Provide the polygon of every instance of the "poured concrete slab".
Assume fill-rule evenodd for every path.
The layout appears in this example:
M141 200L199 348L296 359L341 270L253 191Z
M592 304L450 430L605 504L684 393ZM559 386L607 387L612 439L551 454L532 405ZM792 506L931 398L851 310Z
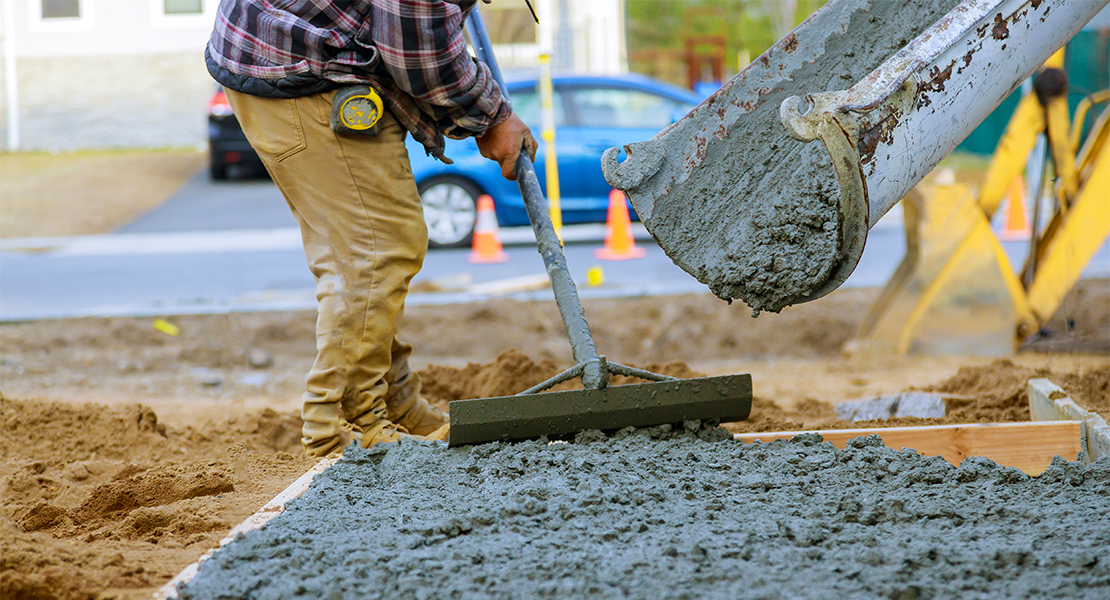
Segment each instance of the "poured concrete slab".
M741 444L719 430L660 428L622 431L613 437L587 431L569 443L486 444L460 448L408 440L366 450L349 446L343 459L317 477L311 489L263 528L246 533L208 559L180 593L187 600L223 598L615 598L663 600L686 598L927 598L1104 597L1110 566L1103 558L1110 543L1110 508L1105 495L1110 478L1110 460L1088 465L1056 459L1041 476L1032 477L982 458L967 458L957 468L940 458L886 448L876 436L854 439L841 450L811 434L765 444Z

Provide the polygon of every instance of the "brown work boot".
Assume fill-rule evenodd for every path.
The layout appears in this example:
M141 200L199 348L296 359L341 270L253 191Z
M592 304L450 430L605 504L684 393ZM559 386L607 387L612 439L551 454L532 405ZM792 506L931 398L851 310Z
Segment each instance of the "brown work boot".
M425 439L431 441L442 441L446 442L448 440L450 432L450 424L446 424L426 436Z
M434 432L448 423L448 415L432 405L419 395L413 395L401 401L396 401L392 398L387 399L387 419L403 428L412 434L419 436L425 436Z
M411 435L407 431L393 423L386 420L380 420L366 428L354 426L353 438L357 440L360 446L364 448L369 448L378 444L397 442L404 438L417 439L425 439L421 436Z

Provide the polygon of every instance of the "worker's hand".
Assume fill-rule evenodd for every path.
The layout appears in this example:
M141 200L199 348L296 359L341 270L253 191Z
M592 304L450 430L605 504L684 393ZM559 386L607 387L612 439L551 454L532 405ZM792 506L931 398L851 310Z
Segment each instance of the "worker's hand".
M538 144L528 128L515 113L499 124L492 127L476 140L482 156L495 161L499 163L504 177L509 180L515 180L515 165L522 148L526 150L530 158L534 161Z

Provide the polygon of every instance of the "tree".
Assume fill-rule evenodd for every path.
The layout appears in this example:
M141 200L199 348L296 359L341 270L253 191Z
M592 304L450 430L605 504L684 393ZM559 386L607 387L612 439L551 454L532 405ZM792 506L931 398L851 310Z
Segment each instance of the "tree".
M627 0L627 37L632 71L648 74L684 86L690 85L688 61L698 59L688 55L687 40L722 40L723 44L725 78L730 77L746 66L745 57L749 60L756 58L799 23L824 4L827 0ZM696 48L696 51L711 52L713 48Z

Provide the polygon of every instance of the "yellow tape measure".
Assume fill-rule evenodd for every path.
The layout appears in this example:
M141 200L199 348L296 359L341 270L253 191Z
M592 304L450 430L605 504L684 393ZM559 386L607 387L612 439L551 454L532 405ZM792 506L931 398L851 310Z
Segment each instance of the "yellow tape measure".
M375 127L380 120L384 110L381 98L370 86L352 86L339 90L333 102L333 111L330 123L332 129L338 132L374 135L378 132Z

